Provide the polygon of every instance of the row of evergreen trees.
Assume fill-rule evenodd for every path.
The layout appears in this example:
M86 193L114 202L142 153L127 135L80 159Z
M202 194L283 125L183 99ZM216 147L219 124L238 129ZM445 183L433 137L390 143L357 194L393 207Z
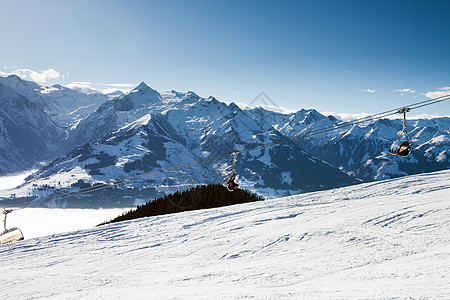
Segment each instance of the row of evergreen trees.
M122 215L108 222L103 223L100 225L128 220L145 217L168 214L186 211L212 208L237 204L264 200L263 198L253 193L240 189L230 192L226 188L219 184L213 184L209 185L204 185L195 187L183 192L178 192L154 200L122 214Z

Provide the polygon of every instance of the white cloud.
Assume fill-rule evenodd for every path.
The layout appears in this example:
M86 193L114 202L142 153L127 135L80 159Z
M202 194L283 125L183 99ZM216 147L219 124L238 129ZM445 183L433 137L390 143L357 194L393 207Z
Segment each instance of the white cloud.
M131 91L136 85L137 84L127 83L94 83L98 88L98 89L101 93L106 94L112 93L117 91L121 91L123 93L127 93Z
M127 93L132 90L132 88L136 85L128 83L120 84L99 83L83 82L72 82L66 85L69 88L78 90L86 93L93 92L108 94L113 92L120 91L124 93ZM100 88L103 86L107 87L109 88Z
M49 69L39 72L32 70L28 69L24 69L12 68L4 67L4 69L10 69L10 71L8 72L4 72L0 71L0 75L4 76L15 75L19 76L21 78L26 80L30 80L34 81L38 83L44 83L51 79L57 79L62 77L62 75L57 71L53 69Z
M373 89L362 89L362 91L370 93L375 93L375 90Z
M104 86L109 88L103 88L101 89L99 88L102 93L105 94L114 93L112 92L120 91L124 93L128 93L129 92L136 86L135 84L127 83L112 84L110 83L97 83L98 86Z
M67 83L66 87L84 92L100 92L100 91L92 87L90 82L72 82L68 84Z
M335 117L339 120L346 122L351 121L358 119L367 117L371 115L372 114L366 113L338 113L326 111L322 112L319 112L325 116L327 116L331 115Z
M266 110L280 113L285 114L295 113L297 111L281 107L269 105L262 105L252 106L247 104L241 103L234 103L243 110L248 110L253 109L259 107L263 108Z
M396 89L392 91L395 92L401 93L401 95L405 95L403 94L408 93L412 94L417 92L416 91L408 88L403 88L405 89Z
M3 66L3 69L7 70L11 70L18 69L18 67L16 66Z
M72 82L71 84L75 84L86 85L91 85L92 83L91 82L77 81L76 82Z
M431 99L432 99L445 96L449 96L450 94L450 87L443 87L439 88L437 89L439 90L425 93L425 96Z
M99 85L114 87L119 88L131 88L135 87L135 85L130 83L122 84L116 84L100 83L96 83Z
M119 91L125 94L129 92L130 91L132 90L130 89L123 89L111 88L107 88L109 89L105 89L101 90L101 93L106 94L114 93L115 92Z

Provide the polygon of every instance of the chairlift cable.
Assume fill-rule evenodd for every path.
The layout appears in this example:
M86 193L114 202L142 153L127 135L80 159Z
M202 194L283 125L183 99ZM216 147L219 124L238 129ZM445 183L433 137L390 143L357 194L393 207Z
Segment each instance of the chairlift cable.
M433 102L428 103L419 105L415 104L418 105L413 107L411 106L410 108L411 110L424 107L430 105L441 102L448 100L450 100L450 96L447 95L447 98L433 101Z
M402 108L408 107L410 110L418 108L437 103L443 101L450 100L450 93L445 95L423 101L399 108L393 109L383 112L363 117L353 120L346 122L339 123L332 125L335 126L343 126L348 124L352 124L352 126L355 122L364 121L370 121L375 119L379 119L377 117L381 115L386 116L397 114L399 110L404 109ZM415 108L416 105L421 105L416 107ZM441 99L444 98L446 99ZM328 127L324 128L325 129Z
M152 177L166 173L177 171L187 168L196 166L211 162L218 161L237 154L241 154L290 142L296 140L310 137L319 134L324 133L351 126L379 119L396 114L402 108L399 108L356 119L351 121L335 124L331 126L316 130L302 134L297 133L290 137L277 141L260 145L256 147L241 150L199 161L180 165L127 178L116 181L110 184L105 183L81 189L77 191L64 193L57 195L41 198L39 202L35 200L30 201L19 204L17 208L11 208L11 211L14 211L65 199L76 196L128 183L143 179ZM401 107L406 107L411 110L445 101L450 100L450 94L441 96Z

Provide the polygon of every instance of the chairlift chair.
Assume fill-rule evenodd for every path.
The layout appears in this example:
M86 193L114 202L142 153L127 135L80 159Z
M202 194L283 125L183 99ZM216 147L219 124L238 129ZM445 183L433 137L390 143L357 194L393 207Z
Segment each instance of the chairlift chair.
M412 145L411 141L410 141L406 131L406 112L410 111L410 109L404 107L397 112L402 113L404 114L403 123L403 128L402 130L397 132L397 140L393 142L389 149L389 154L396 156L407 157L410 153L412 150Z
M223 179L222 185L226 187L228 190L228 191L232 192L238 188L240 186L234 182L236 180L238 176L235 170L236 156L239 152L235 150L234 150L229 154L233 156L232 166L232 170L228 176Z
M4 214L4 222L3 220L4 226L4 230L0 235L0 244L12 243L13 242L20 241L24 239L24 236L22 232L19 228L15 227L14 227L7 229L6 224L6 220L8 212L9 213L13 211L10 209L4 209L2 213Z
M407 157L410 153L412 149L412 145L408 138L406 136L404 139L399 137L399 139L393 142L391 146L390 145L389 154L396 156L394 155L396 155L404 157Z

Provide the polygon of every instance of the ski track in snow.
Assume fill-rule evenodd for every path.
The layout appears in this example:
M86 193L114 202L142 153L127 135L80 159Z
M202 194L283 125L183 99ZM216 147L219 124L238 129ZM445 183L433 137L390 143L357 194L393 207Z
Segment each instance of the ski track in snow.
M154 217L124 222L74 232L27 240L13 244L0 246L0 280L2 284L1 299L188 299L297 298L304 299L393 298L417 298L450 299L450 170L396 179L240 205Z

